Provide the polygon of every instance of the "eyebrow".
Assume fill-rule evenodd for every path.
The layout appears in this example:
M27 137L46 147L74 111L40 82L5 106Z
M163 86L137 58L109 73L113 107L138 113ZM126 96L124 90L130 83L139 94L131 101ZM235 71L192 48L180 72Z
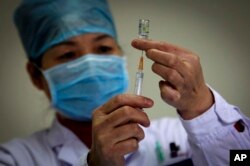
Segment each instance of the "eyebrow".
M108 38L112 38L112 37L106 34L102 34L93 39L94 42L102 40Z
M53 48L64 45L72 45L70 46L75 45L75 42L74 41L66 40L68 41L64 41L54 45L52 48Z
M67 40L60 43L56 44L52 47L52 48L64 45L68 45L71 46L75 45L76 42L71 40ZM98 35L95 39L94 37L93 42L97 42L103 40L107 38L112 38L112 37L106 34L102 34Z

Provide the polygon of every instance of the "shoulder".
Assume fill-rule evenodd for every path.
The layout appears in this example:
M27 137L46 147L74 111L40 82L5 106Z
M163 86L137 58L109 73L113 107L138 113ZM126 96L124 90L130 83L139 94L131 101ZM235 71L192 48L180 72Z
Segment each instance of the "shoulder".
M37 150L35 151L43 149L46 147L47 141L45 138L46 138L47 130L43 130L38 132L37 132L26 138L17 138L10 141L2 145L0 145L2 149L3 148L8 149L12 151L12 150L17 151L27 151L35 148Z
M48 143L46 139L47 130L44 130L37 132L30 136L26 138L20 139L14 139L4 144L0 145L0 163L4 163L7 165L15 165L12 163L17 163L21 165L27 164L30 165L35 165L36 161L39 160L39 156L41 158L42 155L49 155L51 150Z

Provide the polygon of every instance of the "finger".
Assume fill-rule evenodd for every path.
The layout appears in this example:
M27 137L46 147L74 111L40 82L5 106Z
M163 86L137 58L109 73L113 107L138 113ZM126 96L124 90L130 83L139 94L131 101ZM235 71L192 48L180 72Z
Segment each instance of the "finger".
M181 96L179 91L173 88L171 85L164 81L160 81L159 84L160 89L161 93L161 98L169 104L173 106L174 106L175 103L179 100Z
M131 43L131 45L135 48L142 50L156 49L160 49L159 50L175 54L176 53L190 53L190 51L184 48L182 48L172 44L160 41L149 40L141 39L134 39Z
M114 152L118 153L120 155L124 155L130 153L131 153L137 150L139 146L138 144L138 140L136 138L132 138L118 143L115 145Z
M160 76L166 81L168 82L176 88L174 89L181 90L182 86L184 82L184 80L182 76L177 71L173 69L157 63L154 63L152 66L152 71Z
M146 56L150 59L154 61L167 67L168 67L172 68L176 70L182 75L184 75L186 71L185 65L181 60L181 58L177 55L171 53L165 52L155 49L150 49L146 51Z
M136 95L128 94L121 94L123 95L118 95L114 97L106 103L99 108L103 113L108 114L112 112L120 107L125 106L125 105L137 108L149 108L153 106L153 100L150 99L146 97Z
M115 128L112 132L113 139L111 140L115 141L112 143L115 143L123 141L131 138L135 138L139 141L143 139L145 135L144 136L144 132L142 128L136 123L131 123Z
M114 127L120 126L130 122L141 124L142 126L147 127L150 125L150 121L146 113L141 111L138 111L138 109L128 106L124 106L120 108L113 112L108 115L103 124L103 125L107 126Z

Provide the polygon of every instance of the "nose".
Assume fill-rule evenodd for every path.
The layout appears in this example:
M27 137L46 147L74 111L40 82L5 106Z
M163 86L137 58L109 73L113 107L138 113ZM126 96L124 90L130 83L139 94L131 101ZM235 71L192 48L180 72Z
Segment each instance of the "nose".
M81 48L78 52L79 57L84 56L84 55L94 53L94 50L90 47L81 47Z

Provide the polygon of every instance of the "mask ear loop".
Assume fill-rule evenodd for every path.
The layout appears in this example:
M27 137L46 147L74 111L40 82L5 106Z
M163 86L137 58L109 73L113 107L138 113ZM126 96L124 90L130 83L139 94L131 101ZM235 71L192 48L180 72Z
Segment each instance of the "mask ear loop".
M47 77L45 75L44 70L35 63L33 62L31 62L35 68L39 71L39 74L43 76L48 83Z
M43 74L43 69L40 68L36 63L32 62L31 62L35 67L38 71L39 69L39 72Z
M29 73L30 77L31 78L33 83L35 84L39 84L36 82L38 82L42 81L42 77L44 77L43 71L42 71L40 67L37 67L39 66L32 61L29 61L27 64L27 69Z
M39 67L36 63L32 62L32 63L36 69L40 72L40 74L44 77L48 84L50 92L51 93L53 93L50 87L48 78L45 76L43 68L42 70L41 67ZM48 109L56 110L57 113L58 111L58 109L54 106L52 96L52 94L50 94L51 98L50 102L49 103Z

